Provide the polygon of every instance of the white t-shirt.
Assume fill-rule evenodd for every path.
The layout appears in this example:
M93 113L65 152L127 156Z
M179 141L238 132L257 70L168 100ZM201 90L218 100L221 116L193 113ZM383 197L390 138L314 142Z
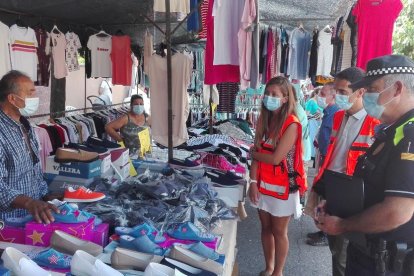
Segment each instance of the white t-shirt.
M110 55L112 48L112 40L111 36L102 37L98 37L97 35L90 36L88 41L87 46L91 51L92 66L91 77L112 77L112 65Z
M9 71L11 70L10 55L9 47L10 37L10 31L9 27L1 22L0 23L0 78L4 75Z
M78 49L82 48L78 35L73 32L67 32L65 36L66 38L67 46L66 57L66 61L68 68L70 72L79 70L78 55Z
M21 71L29 76L33 81L37 81L37 66L38 60L36 51L37 51L38 44L34 30L30 28L19 27L15 24L10 27L10 41L11 61L12 69Z
M190 13L190 1L188 0L170 0L170 12L179 12L186 13L186 14ZM165 4L165 0L154 0L154 11L157 12L164 12L166 11Z
M332 34L329 32L328 34L325 30L321 30L319 33L318 38L318 54L317 71L317 75L326 76L330 76L331 69L333 57L333 46L331 43Z
M214 20L214 56L213 65L239 65L239 58L238 33L242 25L241 20L244 10L245 0L218 0L214 2L213 12Z
M151 109L151 132L154 140L164 146L168 146L168 103L167 68L167 59L157 55L153 55L149 61L148 68L148 74L150 83ZM177 53L172 56L172 91L173 131L173 146L177 146L187 141L188 137L186 123L189 113L189 105L187 89L191 79L193 61L188 55Z
M50 40L48 44L47 42L46 49L46 53L50 53L50 46L53 57L53 63L54 77L57 79L65 78L68 74L68 71L66 63L66 58L65 54L67 46L66 39L64 34L60 32L55 34L52 30L50 33Z

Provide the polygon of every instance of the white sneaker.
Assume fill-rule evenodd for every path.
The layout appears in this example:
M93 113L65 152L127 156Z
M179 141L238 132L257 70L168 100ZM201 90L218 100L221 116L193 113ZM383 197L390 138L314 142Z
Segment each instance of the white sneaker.
M78 276L123 276L123 274L105 264L100 260L85 252L80 250L77 250L74 255L71 261L71 274Z
M3 261L6 268L10 270L17 276L25 276L29 275L34 276L51 276L51 273L45 270L40 267L28 257L28 256L16 249L11 247L7 247L4 251L1 257Z
M176 269L171 268L167 266L156 263L150 263L147 267L144 272L144 276L185 276L187 275L182 273Z

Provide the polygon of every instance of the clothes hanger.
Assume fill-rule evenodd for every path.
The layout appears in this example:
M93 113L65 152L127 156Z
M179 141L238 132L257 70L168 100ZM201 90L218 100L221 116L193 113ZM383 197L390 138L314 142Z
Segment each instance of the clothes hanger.
M124 36L125 35L123 31L120 29L118 29L115 34L115 35L120 36Z
M101 26L101 30L95 35L98 37L106 37L110 36L109 34L104 31L102 25Z
M327 33L331 33L331 29L330 25L328 25L322 30Z
M58 34L62 33L58 28L56 24L55 24L52 29L51 32L56 33L54 34Z

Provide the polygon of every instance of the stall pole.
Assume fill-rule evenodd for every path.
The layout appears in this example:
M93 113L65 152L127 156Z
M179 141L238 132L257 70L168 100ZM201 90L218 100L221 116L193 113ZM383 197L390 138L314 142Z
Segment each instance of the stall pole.
M166 12L166 31L165 35L167 47L167 76L168 98L168 159L170 162L173 158L173 138L172 134L173 130L173 124L172 101L172 66L171 35L171 21L170 4L170 0L165 0Z
M213 103L212 92L213 88L212 90L212 85L210 85L210 90L209 103L210 113L209 128L209 132L211 136L213 133Z
M87 76L86 67L86 63L85 61L84 70L84 112L86 112L87 96ZM86 53L85 56L86 58ZM87 51L86 49L85 51Z

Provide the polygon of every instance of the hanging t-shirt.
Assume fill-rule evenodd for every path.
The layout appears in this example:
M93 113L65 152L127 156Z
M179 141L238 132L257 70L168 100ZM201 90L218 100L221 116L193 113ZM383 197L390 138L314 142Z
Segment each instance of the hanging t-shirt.
M11 61L12 69L21 71L29 76L33 81L37 81L37 58L36 49L38 45L35 33L33 29L29 27L26 28L17 26L16 23L10 27L10 39Z
M52 30L52 32L50 32L50 42L47 46L46 50L47 54L49 51L49 47L51 47L51 50L53 59L53 63L54 77L57 79L65 78L68 74L68 70L66 64L66 57L65 55L67 43L66 45L66 39L64 34L60 32L55 34Z
M365 70L368 61L374 58L381 56L392 54L392 40L394 24L403 7L403 6L400 0L359 0L354 9L353 10L353 15L355 15L358 28L358 45L357 66Z
M69 72L75 71L79 70L78 55L78 51L82 46L79 39L78 35L73 32L67 32L65 36L66 38L67 46L66 57L66 61L68 68Z
M122 36L112 36L112 50L110 55L112 62L112 84L117 85L131 86L132 67L131 50L131 41L129 36L126 35Z
M11 70L10 55L9 47L10 37L10 31L9 27L1 22L0 23L0 58L0 78L4 75L9 71Z
M216 65L239 65L238 37L238 33L242 25L241 19L243 14L245 0L216 0L214 3L213 12L212 14L214 18L214 50L215 48L213 64Z
M50 39L49 34L42 26L38 26L40 27L35 28L35 32L38 44L37 53L38 60L37 81L34 85L41 86L49 86L50 72L50 61L51 59L49 53L46 53L46 47L49 42L50 45Z
M170 0L170 12L179 12L187 14L190 13L190 1L188 0ZM154 0L154 12L166 12L165 1L166 0Z
M311 43L311 38L309 32L299 28L295 28L292 32L290 40L289 64L288 69L288 75L293 79L303 80L307 78L308 62L308 53L310 49Z
M214 18L212 15L214 1L209 1L209 5L208 10L206 21L207 25L207 36L205 56L205 75L204 84L215 84L223 82L240 82L240 71L238 65L213 65L214 53Z
M253 28L250 28L256 17L256 5L255 0L246 0L243 13L241 20L242 25L239 31L238 36L239 60L240 65L241 85L241 89L246 89L249 85L251 73L252 57L252 53L253 47L252 42Z
M317 68L316 75L319 76L330 76L331 66L332 66L333 54L333 46L331 42L332 34L330 31L328 33L325 29L320 31L319 32L318 39L319 45L317 55Z
M149 75L151 99L151 133L154 140L164 146L168 146L168 97L167 74L167 59L157 55L153 55L149 61L147 74ZM188 140L188 135L186 126L186 122L189 114L189 105L187 89L191 79L193 61L189 55L177 53L171 57L172 61L172 102L173 124L173 146L180 145Z
M87 46L91 51L92 65L91 77L112 77L112 65L110 56L112 44L112 40L111 36L100 37L96 35L90 36L88 41Z
M198 32L200 29L201 28L200 23L200 16L198 6L198 0L189 0L190 2L190 6L191 12L194 8L196 10L188 17L187 22L187 30L189 31Z

